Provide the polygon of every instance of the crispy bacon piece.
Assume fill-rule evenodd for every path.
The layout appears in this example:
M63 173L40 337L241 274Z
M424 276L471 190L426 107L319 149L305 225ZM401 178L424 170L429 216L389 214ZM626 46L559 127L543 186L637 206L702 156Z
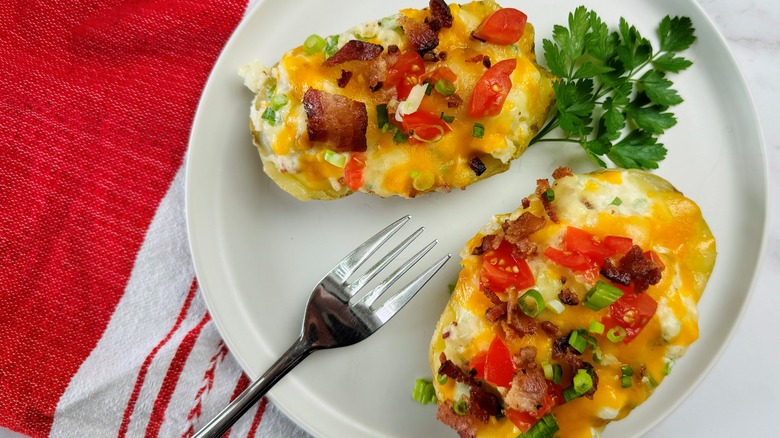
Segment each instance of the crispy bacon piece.
M492 235L487 235L482 238L481 245L473 249L472 255L480 255L490 250L498 248L503 239L503 235L490 234Z
M504 401L507 408L530 412L536 412L541 408L547 393L547 383L543 371L539 368L535 362L536 350L534 347L525 347L520 351L515 359L519 367L514 377L509 390L504 398Z
M511 221L507 220L502 226L505 235L504 238L511 243L516 245L530 236L530 235L544 227L546 221L543 217L539 217L527 211L522 213L519 217Z
M579 304L579 296L569 288L567 287L562 289L558 295L559 300L564 304L571 306L575 306Z
M385 49L380 45L358 40L350 40L333 55L323 62L322 66L329 67L334 66L345 62L359 60L364 61L376 59L381 53Z
M437 30L441 28L451 28L453 23L453 17L449 7L444 0L429 0L429 6L431 13L431 18L430 23L431 27Z
M527 197L523 197L525 198L522 198L521 203L522 208L527 209L530 207L530 201Z
M662 275L662 269L656 262L645 256L641 248L637 245L633 245L631 249L620 260L618 264L618 269L622 272L627 273L630 277L634 284L634 291L639 293L643 292L651 285L657 284L660 280Z
M436 418L443 423L449 426L457 432L460 438L475 438L477 430L477 421L475 417L471 415L459 415L454 412L453 407L453 402L449 400L439 405Z
M568 176L572 176L573 175L572 170L570 167L565 166L561 166L557 168L556 169L552 175L555 180Z
M304 107L307 117L307 128L310 141L329 143L333 149L340 152L347 151L362 152L367 150L366 134L368 122L367 110L365 103L355 101L345 97L310 88L305 93L303 100Z
M476 385L476 382L473 377L465 372L459 367L445 356L438 371L438 374L446 376L455 380L456 381L464 383L471 385Z
M474 157L469 161L469 166L474 172L476 176L481 176L487 169L485 165L479 157Z
M485 316L486 320L491 323L495 323L499 321L506 316L507 312L507 306L505 302L501 304L497 304L487 309Z
M463 102L463 99L456 93L446 96L445 100L447 103L447 107L450 108L457 108L461 106Z
M523 337L523 336L536 333L537 325L535 321L520 311L517 305L507 305L507 317L505 321L501 321L502 328L504 329L507 339L511 339ZM517 296L511 293L508 302L513 303L517 302Z
M498 396L486 390L480 386L470 386L469 413L484 423L488 422L491 416L497 415L501 406L501 401Z
M337 85L341 88L345 88L349 82L353 74L351 71L347 71L342 69L341 73L341 77L337 80Z
M545 321L540 323L540 327L541 327L544 333L551 337L556 337L560 335L560 331L557 325L550 321Z
M607 258L602 266L600 270L601 275L615 283L620 284L624 286L628 286L632 277L626 272L622 272L614 263L611 259Z
M408 17L401 15L400 20L400 24L410 42L416 51L422 54L431 50L438 46L439 42L437 32L427 23L418 21Z
M551 221L557 224L559 221L555 210L552 206L550 201L544 193L551 188L548 179L538 179L537 182L536 194L540 199L547 214Z

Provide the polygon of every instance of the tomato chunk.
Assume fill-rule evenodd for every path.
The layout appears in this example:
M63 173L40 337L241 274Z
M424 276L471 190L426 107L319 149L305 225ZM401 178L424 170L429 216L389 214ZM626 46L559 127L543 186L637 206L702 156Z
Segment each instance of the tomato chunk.
M386 78L383 85L385 88L396 87L398 96L398 100L404 100L409 94L412 88L420 82L420 78L425 72L425 65L422 57L416 51L412 50L401 55L393 65L389 67Z
M513 286L520 290L528 288L535 284L535 279L531 270L526 261L520 258L515 258L512 252L512 245L506 241L502 241L497 249L488 251L484 254L481 272L481 282L491 289L494 292L505 292L508 287Z
M629 343L637 336L652 318L657 309L657 302L651 297L644 293L637 293L633 292L633 287L621 287L625 292L622 297L610 305L609 315L602 320L606 330L618 326L623 327L627 333L622 343Z
M490 67L480 78L475 85L471 99L469 111L469 115L473 118L478 118L498 115L501 111L503 105L512 87L510 76L516 67L517 63L515 59L508 59L499 62Z
M411 135L413 133L422 140L431 141L441 137L445 133L451 131L449 125L437 116L433 114L423 111L417 111L402 117L402 129Z
M476 371L475 378L484 378L485 372L485 366L487 358L487 352L483 351L478 353L470 360L469 365L470 369L474 369Z
M510 387L514 374L514 363L510 351L504 343L499 337L495 337L491 343L488 351L484 369L484 377L486 381L497 386L506 387Z
M633 245L633 242L631 238L611 235L609 235L604 238L603 242L604 246L605 246L613 251L613 254L617 253L622 254L626 254L630 250Z
M586 231L573 227L567 227L564 240L566 250L571 251L576 251L587 256L598 264L602 264L605 258L613 255L615 251L604 245L593 235Z
M364 170L366 163L366 154L361 152L356 152L351 154L349 159L344 167L344 177L346 185L352 190L355 191L359 190L365 183L364 174Z
M527 15L519 10L512 8L502 8L490 15L478 26L472 35L477 39L499 45L509 45L518 41L523 35L527 19Z
M527 432L539 419L552 410L554 406L565 403L562 393L563 389L558 385L552 384L548 382L548 391L542 403L542 406L535 412L525 411L521 411L513 409L506 409L504 413L511 422L523 433ZM560 392L560 397L563 402L558 404L555 400L556 396L555 392ZM553 386L558 388L553 388Z

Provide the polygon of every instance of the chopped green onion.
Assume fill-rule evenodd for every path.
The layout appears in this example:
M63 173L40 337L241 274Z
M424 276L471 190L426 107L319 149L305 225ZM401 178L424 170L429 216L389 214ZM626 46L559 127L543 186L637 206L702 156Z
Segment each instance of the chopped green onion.
M624 389L632 386L632 377L634 373L633 369L627 365L623 365L621 368L621 385Z
M326 45L324 49L324 53L326 59L334 55L338 51L339 35L334 35L326 38Z
M611 205L613 205L618 206L622 204L622 200L618 197L615 197L611 203Z
M318 53L323 50L326 46L327 42L323 38L315 34L311 34L305 41L303 45L303 49L306 54L311 55Z
M430 96L432 93L433 87L430 83L426 83L425 95Z
M455 116L453 115L447 115L443 112L441 112L440 119L446 122L446 123L450 123L454 122L455 118Z
M386 131L386 127L389 123L389 119L387 107L387 104L380 104L376 106L377 120L378 127L384 131Z
M268 107L263 113L261 117L263 119L267 121L271 126L275 126L276 122L276 113L272 108Z
M610 305L619 299L623 295L623 291L621 289L599 280L596 284L587 294L583 302L584 306L594 311L598 311Z
M664 360L664 375L669 375L676 361L674 359L666 358Z
M562 314L565 309L564 305L558 300L556 299L552 299L546 303L546 307L550 308L550 310L551 310L557 314Z
M437 377L437 382L441 385L443 385L447 383L448 381L448 376L442 374L438 374Z
M553 369L553 377L552 381L556 384L560 384L562 377L562 367L561 365L556 363L552 365Z
M545 198L546 196L547 201L551 202L554 201L555 197L555 193L553 189L547 189L544 193Z
M275 111L277 111L286 105L289 101L288 97L284 94L276 94L271 98L270 102L269 107Z
M607 338L612 342L620 342L626 337L627 333L623 327L619 326L615 326L607 331Z
M564 388L563 395L565 399L567 403L574 399L581 397L582 394L578 394L574 387L575 386L572 386L565 389Z
M483 125L479 123L474 123L472 133L474 138L482 138L484 135L485 130L484 125Z
M597 347L595 347L593 352L592 359L595 363L599 363L600 364L603 358L603 352Z
M594 321L590 321L589 330L587 330L591 333L598 334L603 334L605 329L605 328L604 324L603 324L598 321L592 320Z
M576 350L582 354L587 348L588 342L583 335L585 330L580 329L572 331L570 335L568 340L569 344Z
M630 376L622 376L621 379L621 387L624 388L628 388L632 386L632 377Z
M342 154L333 151L329 149L325 149L323 155L324 160L329 163L337 167L344 168L346 161L346 156Z
M536 422L527 432L519 434L517 438L552 438L559 429L559 425L555 419L551 414L547 414Z
M646 385L647 386L652 389L653 388L657 387L659 383L655 380L652 374L648 373L642 380Z
M579 369L577 373L573 378L573 386L578 394L582 395L589 391L593 386L593 381L591 375L587 371L583 369Z
M410 176L412 176L412 184L415 189L419 191L424 191L430 189L434 185L435 181L435 177L433 173L426 170L424 170L419 172L415 171L410 171ZM414 172L414 174L411 173Z
M396 130L393 139L395 143L406 143L408 139L408 135L404 132L400 130Z
M453 410L457 415L461 415L462 416L466 414L468 409L468 405L466 401L461 399L461 400L456 401L453 405Z
M545 360L542 364L543 371L546 379L551 381L552 379L553 381L554 374L553 365L546 361Z
M443 95L447 96L451 95L455 93L456 89L455 85L451 82L445 79L440 79L436 82L435 87L436 91Z
M545 302L540 292L534 289L530 289L518 298L518 305L524 314L532 318L537 316L545 309Z
M434 403L437 401L435 393L435 390L431 381L424 379L416 379L415 385L412 396L413 399L418 402L426 405L430 403Z
M621 371L622 375L627 376L633 376L634 372L632 368L628 365L624 365L622 366L621 367Z

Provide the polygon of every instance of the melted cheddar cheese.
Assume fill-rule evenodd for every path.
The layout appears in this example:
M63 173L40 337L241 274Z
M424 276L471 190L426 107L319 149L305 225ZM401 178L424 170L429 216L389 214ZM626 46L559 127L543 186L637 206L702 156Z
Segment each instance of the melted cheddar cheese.
M310 140L307 131L307 118L302 101L307 90L315 89L365 103L368 116L366 162L360 191L386 197L393 196L414 197L422 193L463 188L477 181L507 170L512 159L519 157L542 126L553 103L553 76L535 63L533 26L528 22L521 38L515 44L499 45L480 41L470 36L482 21L500 7L492 1L448 5L453 19L452 27L438 30L439 43L432 53L445 55L424 63L426 75L441 67L447 67L458 77L453 83L462 103L456 106L449 104L446 97L435 90L424 97L417 110L438 116L443 114L453 120L447 124L451 130L434 141L425 142L414 141L398 142L393 131L378 126L377 105L387 104L391 111L399 103L394 87L371 91L372 62L368 61L350 61L334 66L322 66L326 58L323 51L310 55L301 47L294 48L283 56L277 65L269 69L256 62L241 68L246 85L257 94L251 108L250 127L266 171L279 186L299 199L335 199L352 193L345 183L343 167L324 159L322 152L328 145ZM481 60L474 61L480 54L493 63L513 58L518 63L510 76L512 86L499 115L474 119L469 116L469 105L475 85L487 69ZM427 9L403 9L394 16L357 26L344 33L328 38L340 47L353 39L388 47L397 46L401 54L414 50L401 24L407 18L423 23L430 13ZM274 122L263 118L274 96L284 95L289 102L277 110ZM344 70L353 74L344 88L337 84ZM415 178L423 172L433 184L415 184ZM484 125L484 134L480 139L474 136L474 123ZM476 172L471 163L477 157L486 169ZM347 161L352 152L342 152Z
M698 335L696 306L715 262L715 241L697 205L677 191L666 181L647 172L609 170L585 175L569 175L558 178L552 186L554 198L550 205L557 215L557 224L550 219L538 195L530 196L528 206L509 214L496 216L462 250L462 269L452 296L439 321L431 342L430 361L435 377L442 363L442 354L465 371L470 370L470 361L481 352L486 352L494 338L499 337L514 355L528 345L536 348L535 362L540 368L544 362L566 363L552 352L557 338L537 329L535 334L511 336L501 324L489 321L485 314L494 304L483 290L485 279L481 273L486 257L479 252L485 236L502 234L506 225L527 212L546 219L544 226L526 237L537 249L525 259L533 275L533 286L519 290L510 287L505 294L496 294L510 306L516 306L516 298L530 289L538 290L546 303L557 300L562 289L567 288L579 297L579 305L565 305L560 313L548 304L533 320L538 325L545 321L553 322L563 336L579 329L589 330L591 321L602 321L611 311L610 307L595 311L583 305L583 300L597 281L611 282L603 276L593 277L560 265L544 255L545 248L563 248L567 227L575 227L590 233L600 243L607 236L627 237L644 250L653 250L663 266L661 278L643 292L657 303L656 312L631 342L612 342L603 334L589 334L596 342L600 354L595 358L593 345L577 357L591 364L598 378L597 387L591 398L581 397L556 405L550 412L560 428L555 437L596 437L608 422L624 418L634 408L646 400ZM476 437L515 437L522 431L506 417L491 416L488 422L474 421ZM441 385L433 378L440 409L459 399L468 400L468 394L452 379ZM630 388L621 383L623 366L630 366L634 373ZM508 391L483 382L484 386L503 397ZM571 385L571 378L565 370L562 386Z

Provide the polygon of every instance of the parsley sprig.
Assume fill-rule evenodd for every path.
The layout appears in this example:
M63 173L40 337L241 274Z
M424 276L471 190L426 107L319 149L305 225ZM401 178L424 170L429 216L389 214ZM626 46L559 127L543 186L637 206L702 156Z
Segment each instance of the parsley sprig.
M594 162L603 167L608 167L602 157L606 157L619 167L647 169L656 168L667 152L663 144L658 142L658 136L678 122L669 108L684 101L667 77L667 73L677 73L691 66L692 62L678 54L690 47L696 39L691 21L688 17L664 17L658 28L660 47L656 52L649 40L643 37L637 29L621 17L617 31L611 31L607 25L595 12L580 6L568 16L568 28L557 24L553 30L553 40L543 40L544 54L549 70L561 79L554 84L557 111L548 121L531 142L563 141L579 143ZM565 138L549 138L545 136L556 128L562 128Z

